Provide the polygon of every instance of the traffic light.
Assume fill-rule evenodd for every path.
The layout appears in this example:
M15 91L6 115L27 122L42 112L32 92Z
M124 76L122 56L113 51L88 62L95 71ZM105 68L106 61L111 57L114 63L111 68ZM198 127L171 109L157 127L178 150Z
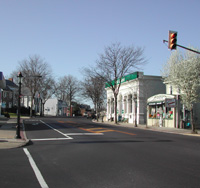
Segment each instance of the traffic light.
M177 32L175 31L169 31L169 35L168 48L172 50L175 49L176 49L177 45Z

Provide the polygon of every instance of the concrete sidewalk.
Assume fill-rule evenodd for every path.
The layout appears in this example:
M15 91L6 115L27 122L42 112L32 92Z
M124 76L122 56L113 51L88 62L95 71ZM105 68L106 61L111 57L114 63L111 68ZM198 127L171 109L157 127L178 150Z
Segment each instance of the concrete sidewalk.
M106 121L104 122L98 121L100 122L95 121L96 123L100 123L106 125L106 124L116 126L132 128L136 129L140 129L152 131L162 132L174 134L178 134L190 136L195 136L200 137L199 130L197 134L193 134L191 130L192 129L181 129L173 128L161 127L157 127L151 126L147 127L146 125L142 124L137 125L137 126L136 128L134 124L119 122L118 122L117 126L114 122L110 122Z
M9 118L11 119L5 118L1 118L0 116L0 149L9 149L14 148L21 147L27 144L29 141L26 137L25 131L23 130L23 126L21 123L20 131L21 139L15 139L16 133L17 118Z

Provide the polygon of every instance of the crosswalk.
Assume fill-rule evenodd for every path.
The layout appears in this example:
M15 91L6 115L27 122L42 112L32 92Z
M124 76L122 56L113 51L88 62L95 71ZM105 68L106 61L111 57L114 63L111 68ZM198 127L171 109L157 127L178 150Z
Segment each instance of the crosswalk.
M91 127L88 125L84 127L83 126L79 126L76 122L70 121L56 121L59 123L64 124L68 126L71 126L75 128L75 132L70 132L66 133L62 132L59 130L53 127L45 122L41 120L40 121L32 123L34 126L39 125L39 122L47 126L56 132L62 135L62 137L60 138L39 138L31 139L31 141L49 141L68 140L76 138L73 136L100 136L105 134L103 133L113 132L122 133L120 134L125 134L133 136L136 135L136 134L128 132L117 130L109 128L103 127L99 127L91 126ZM77 130L81 130L79 131L77 133Z
M121 131L112 129L103 127L91 127L89 128L77 127L78 129L83 130L90 133L96 133L94 134L101 133L112 132L116 132L124 134L132 135L133 136L137 134ZM60 123L70 124L70 126L77 125L77 123L72 121L57 121ZM69 135L68 133L67 135Z

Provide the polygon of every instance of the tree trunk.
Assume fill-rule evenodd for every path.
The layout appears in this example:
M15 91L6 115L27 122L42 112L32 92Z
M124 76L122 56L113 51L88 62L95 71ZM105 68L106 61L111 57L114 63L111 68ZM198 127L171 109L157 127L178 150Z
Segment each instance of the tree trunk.
M114 120L115 118L115 124L117 124L117 95L114 96L115 100L114 98L115 102L114 100L115 106L114 104L115 111L114 109L115 116Z
M42 103L42 117L44 114L44 107L45 103Z
M194 119L193 108L192 106L190 111L191 115L191 123L192 129L192 133L196 133L196 129Z
M96 102L95 101L95 105L96 117L97 123L99 119L99 117L98 106Z
M69 105L70 107L70 115L72 118L72 109L71 100Z
M33 115L33 96L31 99L31 104L30 113L30 117L34 116Z

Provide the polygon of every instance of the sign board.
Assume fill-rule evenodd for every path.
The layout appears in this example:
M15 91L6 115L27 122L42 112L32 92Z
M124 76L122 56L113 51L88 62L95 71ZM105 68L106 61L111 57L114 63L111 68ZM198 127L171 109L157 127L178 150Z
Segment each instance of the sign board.
M4 102L2 102L1 105L2 108L6 108L6 103Z
M172 108L176 107L176 99L165 99L165 107L172 107Z
M138 72L134 72L134 73L127 75L118 79L116 84L123 83L127 81L133 80L137 78L138 78ZM111 87L112 84L114 87L115 83L115 80L113 80L109 83L106 83L105 87L108 88L106 87Z

